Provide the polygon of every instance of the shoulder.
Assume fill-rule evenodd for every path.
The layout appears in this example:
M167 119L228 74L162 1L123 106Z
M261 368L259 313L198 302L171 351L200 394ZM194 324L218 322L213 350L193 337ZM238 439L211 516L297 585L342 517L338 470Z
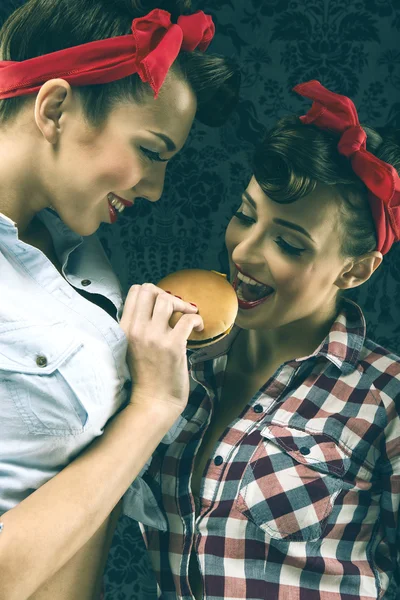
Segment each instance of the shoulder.
M358 369L361 373L360 385L365 386L378 404L385 409L387 426L391 426L400 431L400 356L370 339L366 338L359 358Z
M362 350L361 350L359 363L361 367L365 372L369 372L377 381L378 387L391 379L397 382L399 393L400 391L400 356L394 352L373 341L369 338L365 338Z
M345 298L342 305L341 311L331 331L330 345L328 347L328 353L341 360L342 364L346 367L344 371L356 389L385 391L390 394L392 398L400 395L400 356L367 337L366 321L361 307L353 301Z

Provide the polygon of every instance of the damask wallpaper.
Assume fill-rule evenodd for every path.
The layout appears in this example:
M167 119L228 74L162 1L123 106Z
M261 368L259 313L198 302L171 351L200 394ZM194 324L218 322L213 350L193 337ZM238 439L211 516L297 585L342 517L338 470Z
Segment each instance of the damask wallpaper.
M157 204L139 203L126 211L116 225L101 227L100 238L126 290L134 282L156 281L168 273L179 269L199 267L227 272L227 261L223 241L225 228L234 211L240 205L240 196L251 175L249 158L264 129L286 114L304 112L310 105L290 91L293 86L302 81L317 79L334 91L351 96L359 110L361 122L375 126L388 125L400 127L400 0L207 0L193 4L213 15L218 31L210 50L237 57L244 77L241 99L237 112L222 129L214 130L196 123L185 148L169 165L163 198ZM155 600L155 585L136 524L126 518L120 518L106 569L106 600ZM373 279L351 295L365 310L370 338L400 353L400 246L391 251ZM17 2L1 0L0 19L4 19Z

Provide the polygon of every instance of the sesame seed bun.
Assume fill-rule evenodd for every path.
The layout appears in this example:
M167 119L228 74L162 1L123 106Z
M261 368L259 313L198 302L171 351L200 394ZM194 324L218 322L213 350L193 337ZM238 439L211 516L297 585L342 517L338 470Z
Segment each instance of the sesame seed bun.
M193 331L189 337L187 347L191 349L195 349L215 343L227 335L232 328L238 312L238 301L236 293L224 274L213 271L197 269L186 269L171 274L162 279L157 285L162 289L182 298L183 300L196 304L203 319L205 329L201 332ZM170 326L173 327L183 314L178 312L171 317Z

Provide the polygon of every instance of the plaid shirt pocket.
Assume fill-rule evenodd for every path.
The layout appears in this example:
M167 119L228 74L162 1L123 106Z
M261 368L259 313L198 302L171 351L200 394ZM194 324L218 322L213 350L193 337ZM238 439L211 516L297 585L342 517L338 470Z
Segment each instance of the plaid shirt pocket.
M348 467L349 460L333 440L326 435L315 433L311 434L285 426L269 425L261 430L262 440L258 445L245 471L240 487L237 506L244 515L274 539L292 541L311 541L321 537L335 501L343 486L342 478Z

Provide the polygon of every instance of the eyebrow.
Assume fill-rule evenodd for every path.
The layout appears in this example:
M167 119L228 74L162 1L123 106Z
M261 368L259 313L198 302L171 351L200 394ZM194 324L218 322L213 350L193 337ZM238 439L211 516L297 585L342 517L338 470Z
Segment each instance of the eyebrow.
M274 218L273 221L276 224L281 225L301 233L310 239L314 244L315 242L311 236L304 228L297 224L283 219L278 218ZM256 209L257 208L256 203L247 191L243 191L243 197L247 199L250 204Z
M167 148L168 152L172 152L176 150L176 146L172 139L167 136L167 135L149 130L152 134L163 140Z

